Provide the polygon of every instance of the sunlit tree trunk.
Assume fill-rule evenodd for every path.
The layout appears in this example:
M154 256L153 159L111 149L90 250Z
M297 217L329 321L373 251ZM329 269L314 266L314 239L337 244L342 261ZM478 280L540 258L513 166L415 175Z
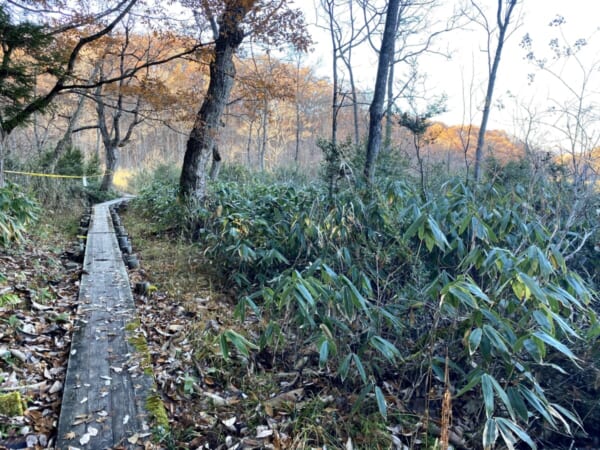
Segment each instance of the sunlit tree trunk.
M219 20L220 26L219 33L215 43L214 56L210 64L210 80L208 90L198 113L187 143L180 180L180 194L183 198L200 200L205 197L208 174L207 165L211 157L221 117L234 82L235 70L233 59L234 55L244 38L244 33L240 26L242 20L256 1L244 1L242 2L227 2L227 6Z
M483 151L485 144L485 135L489 118L493 95L496 80L501 57L504 44L507 38L507 33L512 13L518 1L519 0L498 0L496 19L498 30L498 39L493 61L489 69L489 76L481 123L478 136L475 158L474 174L476 182L480 180L482 172L481 168L483 157ZM471 1L479 13L483 14L474 1ZM503 13L503 6L506 2L506 9ZM491 31L488 27L487 32L490 37ZM492 51L488 47L488 54Z
M372 183L374 180L376 159L380 151L382 138L382 128L383 108L385 100L386 86L388 78L390 65L393 58L395 33L397 25L398 15L401 0L390 0L387 9L385 26L380 51L373 99L369 109L369 132L367 146L367 152L364 170L364 175L368 183Z
M107 191L112 188L113 183L114 175L118 162L118 150L113 144L105 146L106 157L105 161L106 167L102 180L100 190Z

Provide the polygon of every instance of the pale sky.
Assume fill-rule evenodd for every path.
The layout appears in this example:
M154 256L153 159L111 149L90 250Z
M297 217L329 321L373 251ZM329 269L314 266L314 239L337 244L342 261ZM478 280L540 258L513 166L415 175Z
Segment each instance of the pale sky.
M515 118L522 117L524 113L521 105L527 105L530 111L536 110L538 115L552 105L560 105L569 100L565 87L548 75L537 74L533 84L528 83L528 74L537 70L525 60L526 51L519 46L522 37L528 32L534 40L534 49L547 56L551 56L548 44L553 37L558 37L559 30L548 25L559 14L565 18L566 24L562 26L566 39L572 44L576 39L585 38L590 41L581 54L583 68L589 70L600 58L600 33L590 38L599 28L598 16L592 5L600 6L600 0L521 0L521 14L520 25L513 33L504 49L494 95L495 104L502 103L502 108L495 107L492 111L488 128L501 128L518 135L522 127ZM463 85L468 93L471 80L474 87L473 122L478 124L487 81L487 66L485 53L480 50L484 48L486 35L482 29L471 23L468 30L451 32L440 38L440 47L452 49L452 58L448 60L439 56L429 56L420 63L421 70L427 73L427 94L433 96L446 93L448 112L437 118L449 124L458 124L470 121L468 109L465 113L463 98ZM331 44L326 33L313 27L313 37L317 43L311 57L312 63L321 60L319 74L329 77L331 64ZM356 71L362 85L372 87L376 63L375 56L365 49L365 56L360 58L365 64ZM562 73L569 86L577 90L581 88L581 69L576 69L573 61L560 68L556 63L554 68ZM306 12L308 22L314 21L314 0L303 0L295 2ZM590 98L600 94L600 75L595 72L588 88ZM549 131L539 129L540 139L544 139ZM497 2L490 0L480 0L489 3L492 8Z

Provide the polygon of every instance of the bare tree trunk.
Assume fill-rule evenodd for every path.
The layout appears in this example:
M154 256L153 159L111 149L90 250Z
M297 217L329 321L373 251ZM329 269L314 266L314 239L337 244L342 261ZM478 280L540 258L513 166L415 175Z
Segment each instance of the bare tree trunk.
M246 1L244 2L227 2L227 6L219 21L220 25L219 34L215 42L214 56L210 64L210 80L208 90L197 116L188 140L180 180L180 194L183 198L201 200L206 196L207 170L207 164L211 156L217 132L220 125L220 119L234 82L235 70L233 59L235 52L242 42L245 34L239 25L256 1Z
M354 133L354 144L358 145L360 141L359 119L358 108L358 101L357 90L355 84L354 76L352 67L349 63L348 69L350 81L352 101L353 101L353 111Z
M389 69L387 84L387 94L386 117L385 135L384 142L384 151L388 152L391 150L392 142L393 116L394 95L394 91L393 87L394 83L394 71L395 65L392 59ZM394 39L392 54L396 53L395 52L395 41Z
M222 159L220 153L218 149L218 146L215 142L213 149L213 157L209 176L212 181L216 180L220 171L220 170L222 163Z
M295 119L296 123L295 132L295 144L294 161L297 165L299 163L300 145L301 129L302 125L301 122L300 99L300 78L301 60L299 52L298 55L296 69L296 85L295 108Z
M368 183L374 183L375 167L375 163L381 147L382 129L383 107L385 99L386 86L389 72L389 67L393 58L394 44L398 18L398 13L401 0L390 0L388 4L386 19L379 57L375 88L372 102L369 109L369 132L367 146L367 152L364 170L364 175Z
M503 4L506 0L498 0L497 18L498 32L498 40L493 62L489 70L489 75L484 107L482 114L482 119L479 131L476 150L475 159L474 175L476 182L480 181L482 172L481 168L483 157L483 151L485 143L485 135L491 107L492 99L503 47L507 37L506 34L514 8L519 0L508 0L507 7L503 18L502 13ZM492 50L488 48L488 52Z
M118 150L114 145L105 146L106 156L106 167L101 184L100 189L102 191L107 191L111 189L113 185L114 174L117 166L118 160Z
M322 0L322 5L327 11L329 22L329 28L333 52L332 63L333 64L332 71L332 91L333 89L332 98L332 112L331 135L331 141L334 146L337 142L337 118L339 110L338 99L338 92L339 88L338 83L338 65L339 49L337 45L335 33L335 27L334 4L335 0Z
M253 127L254 121L252 120L249 125L249 130L246 149L247 163L248 168L251 168L252 164L251 157L251 151L252 137Z
M268 103L265 99L265 105L264 103L263 111L261 129L261 140L259 154L259 162L260 170L263 171L265 170L265 159L267 140L267 134L268 130L267 126L268 116Z
M0 128L0 188L4 188L6 185L4 167L4 162L6 154L6 147L8 138L8 134L4 132L2 128Z

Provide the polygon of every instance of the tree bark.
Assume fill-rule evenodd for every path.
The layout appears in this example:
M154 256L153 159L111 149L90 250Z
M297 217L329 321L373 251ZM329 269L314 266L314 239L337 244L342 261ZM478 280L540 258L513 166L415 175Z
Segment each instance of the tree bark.
M392 143L393 117L394 93L393 87L395 74L394 73L395 65L393 60L392 60L389 67L387 85L387 91L386 120L385 132L384 147L384 151L389 152L391 149ZM392 54L396 53L395 52L395 41L394 39Z
M367 152L364 170L364 175L368 183L374 183L375 167L375 163L381 147L382 135L382 128L383 108L385 99L386 87L390 65L393 58L395 36L396 32L399 8L401 0L390 0L388 6L384 31L379 58L377 71L375 88L372 102L369 109L369 132L367 146Z
M213 155L211 167L209 176L211 180L215 181L218 177L222 163L222 159L216 142L213 147Z
M112 188L114 175L117 166L118 160L118 149L113 145L105 146L106 156L106 167L101 184L100 189L102 191L107 191Z
M202 200L206 196L207 172L207 164L211 157L222 114L233 84L235 73L235 66L232 58L243 40L244 34L239 25L256 1L231 1L227 6L219 20L220 27L218 36L215 42L214 56L210 64L210 80L208 90L197 116L188 140L180 180L180 195L187 200Z
M6 185L4 169L4 162L6 154L6 149L8 134L6 133L0 127L0 189L5 187Z
M261 171L265 171L265 159L267 142L268 122L268 102L265 97L265 100L263 106L262 116L261 131L261 139L259 153L259 166Z
M483 159L483 151L485 144L485 134L487 130L487 125L490 113L493 94L502 52L504 44L506 40L506 34L510 21L511 15L518 0L508 0L507 10L502 18L502 7L504 0L498 0L497 18L498 32L498 41L492 65L489 71L489 75L484 106L478 137L475 158L474 174L476 182L480 181L482 172L481 167Z

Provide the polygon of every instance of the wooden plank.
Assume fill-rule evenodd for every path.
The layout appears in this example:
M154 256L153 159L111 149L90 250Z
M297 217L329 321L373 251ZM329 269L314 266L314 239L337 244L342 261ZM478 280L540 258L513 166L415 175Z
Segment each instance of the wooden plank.
M128 277L110 217L109 207L116 201L96 205L93 209L85 253L84 270L80 284L78 315L72 340L59 421L56 449L66 449L70 446L82 449L99 450L121 445L125 448L137 448L126 440L133 435L148 432L148 414L145 407L146 400L153 390L153 381L151 376L144 373L139 361L143 358L130 342L132 324L136 324L136 313Z

